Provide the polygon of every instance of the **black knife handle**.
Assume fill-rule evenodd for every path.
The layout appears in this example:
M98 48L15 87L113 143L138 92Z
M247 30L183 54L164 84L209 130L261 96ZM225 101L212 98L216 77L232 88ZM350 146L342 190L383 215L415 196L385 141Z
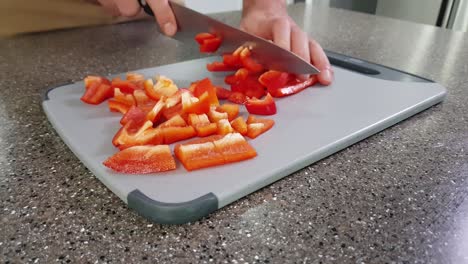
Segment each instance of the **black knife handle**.
M151 8L147 3L145 0L138 0L138 2L141 7L144 11L145 13L151 16L154 16L154 14Z

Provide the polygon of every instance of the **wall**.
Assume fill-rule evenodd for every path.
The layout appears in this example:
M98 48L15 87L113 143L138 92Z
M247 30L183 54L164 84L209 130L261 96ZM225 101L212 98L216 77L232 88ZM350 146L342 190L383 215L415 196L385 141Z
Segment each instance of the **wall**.
M435 25L437 20L442 0L379 0L377 5L376 14L379 15L412 21L420 23Z

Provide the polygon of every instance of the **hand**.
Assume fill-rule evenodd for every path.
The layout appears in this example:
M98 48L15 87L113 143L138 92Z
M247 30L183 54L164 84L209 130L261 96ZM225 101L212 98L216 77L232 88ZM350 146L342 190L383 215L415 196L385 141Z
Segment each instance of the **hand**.
M321 71L318 75L318 81L323 85L330 85L333 79L333 71L326 55L320 45L314 40L308 37L306 33L300 29L287 13L285 1L259 0L244 0L244 4L242 18L240 26L242 30L266 39L271 40L276 44L295 53L307 61L309 61Z
M175 17L171 8L167 0L146 0L146 1L153 11L157 22L165 35L172 36L177 32L177 26ZM141 8L137 0L97 0L109 13L115 16L134 17L142 12Z

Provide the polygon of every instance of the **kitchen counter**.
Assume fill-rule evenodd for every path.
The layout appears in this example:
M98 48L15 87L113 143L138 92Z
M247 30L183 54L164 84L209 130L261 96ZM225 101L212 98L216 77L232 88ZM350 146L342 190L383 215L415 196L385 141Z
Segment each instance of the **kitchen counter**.
M151 223L131 210L88 171L66 146L48 122L41 105L42 95L49 87L78 80L89 74L110 74L192 59L200 57L195 45L182 44L159 34L152 20L124 24L26 35L0 42L0 213L2 226L0 230L0 261L7 263L27 262L40 263L60 262L83 263L127 262L170 263L205 262L224 263L415 263L468 262L468 63L468 35L429 26L314 5L298 4L290 8L291 16L327 49L406 71L434 80L447 87L448 95L444 102L244 198L196 222L187 225L165 226ZM228 23L238 24L240 12L215 15Z

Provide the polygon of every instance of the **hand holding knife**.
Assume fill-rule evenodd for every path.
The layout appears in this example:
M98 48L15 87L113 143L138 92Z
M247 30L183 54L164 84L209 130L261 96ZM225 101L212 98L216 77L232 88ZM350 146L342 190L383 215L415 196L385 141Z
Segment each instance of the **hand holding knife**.
M272 40L276 44L287 50L291 50L294 54L299 54L300 60L297 55L290 56L284 55L283 49L279 48L280 52L272 54L270 48L263 50L257 48L253 55L268 67L291 72L299 73L303 72L308 73L320 72L317 76L320 83L324 85L331 84L333 77L333 71L330 65L329 61L320 45L314 40L308 37L295 23L289 16L286 9L286 5L284 1L260 0L243 0L243 15L241 23L243 29L247 32L255 34L253 44L268 42L264 39ZM150 13L155 10L157 20L163 31L168 35L172 35L178 29L174 24L176 19L180 27L182 24L174 9L175 4L171 1L165 0L147 0L141 3ZM111 1L115 9L120 10L120 14L126 16L133 16L137 14L142 10L138 1L120 0L97 0L100 2L107 2L107 7ZM193 39L187 40L187 34L191 29L186 27L185 32L176 33L175 38L179 39L183 41L193 41ZM205 30L196 32L209 32L211 20L216 22L212 24L223 24L213 19L209 18L209 24L205 23ZM236 43L231 41L232 36L224 36L224 40L223 44L227 46ZM275 61L267 58L262 60L265 54L267 55L271 54L275 57ZM198 15L202 15L190 9L188 10ZM240 35L251 35L241 31ZM317 67L315 68L308 63L309 61ZM219 30L215 26L213 30ZM228 51L232 52L236 47ZM279 46L271 45L277 48ZM197 23L199 27L201 23ZM246 39L242 39L245 43Z

